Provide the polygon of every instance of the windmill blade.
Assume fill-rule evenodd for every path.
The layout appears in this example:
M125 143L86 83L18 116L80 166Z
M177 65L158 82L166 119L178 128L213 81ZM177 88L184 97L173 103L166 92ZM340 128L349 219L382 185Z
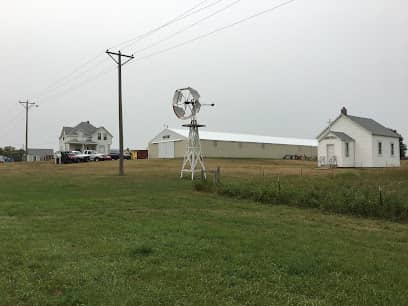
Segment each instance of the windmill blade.
M199 100L200 96L200 95L197 90L194 89L190 87L188 87L189 93L193 96L194 100Z
M175 105L173 105L173 109L175 113L178 118L184 118L185 114L185 113L184 109Z

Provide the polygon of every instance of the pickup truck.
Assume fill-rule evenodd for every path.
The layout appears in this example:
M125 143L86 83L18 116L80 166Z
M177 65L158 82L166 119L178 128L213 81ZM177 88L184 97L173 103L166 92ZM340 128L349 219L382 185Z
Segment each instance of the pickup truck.
M71 151L71 153L75 155L79 160L81 162L88 162L90 159L90 155L83 153L82 153L79 151Z
M84 150L83 154L87 155L91 161L102 161L106 159L104 154L99 153L98 154L96 150Z

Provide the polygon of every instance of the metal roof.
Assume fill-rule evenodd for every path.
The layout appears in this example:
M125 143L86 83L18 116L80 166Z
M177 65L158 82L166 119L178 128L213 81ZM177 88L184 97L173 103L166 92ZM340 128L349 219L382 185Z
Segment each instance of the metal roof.
M336 136L340 139L345 142L354 142L354 139L348 135L343 132L330 131L330 133L334 134Z
M372 119L347 115L347 117L351 119L354 122L368 130L372 132L373 135L390 137L394 137L398 138L401 136L394 132L390 129L385 127L379 123Z
M290 145L309 146L318 147L318 141L315 139L302 139L298 138L278 137L264 136L260 135L242 134L233 133L217 132L212 132L208 131L200 130L200 139L205 140L223 141L238 142L245 142L265 144L281 144ZM187 138L189 133L189 129L175 129L169 128L168 130L181 135Z

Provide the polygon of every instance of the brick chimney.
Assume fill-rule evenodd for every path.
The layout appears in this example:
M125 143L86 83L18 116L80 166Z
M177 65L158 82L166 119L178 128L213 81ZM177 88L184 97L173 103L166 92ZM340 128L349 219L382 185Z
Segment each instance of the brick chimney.
M341 112L341 114L345 115L346 117L347 115L347 108L346 107L342 107Z

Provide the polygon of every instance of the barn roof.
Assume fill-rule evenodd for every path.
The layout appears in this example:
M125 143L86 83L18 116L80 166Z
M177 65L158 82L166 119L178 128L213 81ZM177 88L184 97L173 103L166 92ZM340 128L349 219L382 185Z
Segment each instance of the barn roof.
M308 146L312 146L317 147L318 143L317 140L313 139L290 138L286 137L275 137L258 135L246 134L231 133L219 132L212 132L208 131L200 130L200 139L205 140L223 141L238 142L244 142L266 144L282 144L291 145ZM175 129L169 128L169 130L188 138L189 129Z
M374 135L381 136L394 137L398 138L401 136L394 132L390 129L385 127L373 119L354 116L347 115L347 117L351 119L354 122L358 124L364 128L368 130Z

